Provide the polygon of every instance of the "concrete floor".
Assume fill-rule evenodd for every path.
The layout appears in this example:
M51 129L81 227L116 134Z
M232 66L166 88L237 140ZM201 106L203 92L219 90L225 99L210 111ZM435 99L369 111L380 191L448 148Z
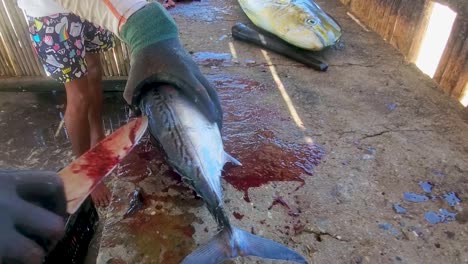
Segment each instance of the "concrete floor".
M344 31L342 48L325 51L319 55L330 65L328 72L317 72L280 56L234 40L230 37L230 28L237 21L248 22L235 0L206 0L179 5L171 11L179 25L182 40L187 50L191 51L207 77L218 89L225 113L224 140L227 151L244 163L243 167L226 166L223 184L226 206L237 226L286 244L300 252L312 263L468 263L468 178L468 124L463 119L463 109L460 105L439 91L435 84L412 65L405 63L403 57L374 33L365 31L347 16L345 8L335 0L317 2L341 23ZM118 168L112 181L113 201L107 212L97 263L177 263L199 244L206 242L217 231L214 222L201 201L194 196L167 167L160 152L153 147L146 135L140 144ZM4 167L27 167L56 169L71 161L70 148L63 129L56 131L59 126L63 97L59 94L2 93L0 119L2 144L0 154L0 165ZM126 112L119 94L107 94L105 124L110 131L126 121ZM138 186L143 189L144 202L138 210L125 217L133 190ZM433 224L426 219L443 208L457 216L443 218L448 222ZM254 258L238 258L231 263L283 263ZM421 202L411 202L404 198L405 191L423 195L410 197L425 200ZM460 200L450 204L443 197L453 191ZM423 180L433 184L433 189L427 193L418 185ZM406 214L397 213L393 207L397 203L405 208Z

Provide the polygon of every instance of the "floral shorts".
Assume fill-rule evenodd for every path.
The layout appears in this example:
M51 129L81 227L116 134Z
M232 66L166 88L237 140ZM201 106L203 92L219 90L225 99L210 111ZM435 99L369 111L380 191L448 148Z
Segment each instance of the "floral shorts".
M85 58L86 52L96 53L108 50L113 47L113 37L112 33L98 26L71 13L64 13L43 17L29 18L30 24L29 29L34 48L42 63L46 72L53 78L58 81L64 83L87 75L87 66Z

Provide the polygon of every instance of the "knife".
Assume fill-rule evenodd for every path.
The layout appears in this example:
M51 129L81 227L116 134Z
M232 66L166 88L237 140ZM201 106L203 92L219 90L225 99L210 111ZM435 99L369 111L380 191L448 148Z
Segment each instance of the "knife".
M67 212L71 214L75 213L82 203L93 190L101 180L115 168L139 141L146 130L148 123L147 117L143 116L135 119L124 125L102 140L82 155L60 171L58 173L62 180L64 185L65 194L67 201Z

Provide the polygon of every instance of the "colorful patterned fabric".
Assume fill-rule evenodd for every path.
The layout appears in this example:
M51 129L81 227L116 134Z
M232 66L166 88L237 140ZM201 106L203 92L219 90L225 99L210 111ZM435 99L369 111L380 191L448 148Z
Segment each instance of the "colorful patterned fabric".
M30 33L33 45L47 73L54 79L63 83L85 76L87 73L87 67L85 57L86 52L96 53L108 50L113 47L113 37L112 33L83 19L78 16L71 13L62 13L44 17L30 18Z

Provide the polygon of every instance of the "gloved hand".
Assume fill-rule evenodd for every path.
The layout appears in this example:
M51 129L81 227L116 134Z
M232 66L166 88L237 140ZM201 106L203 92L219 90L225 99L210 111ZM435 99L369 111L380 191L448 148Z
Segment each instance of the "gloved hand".
M138 106L141 96L147 88L153 88L159 84L169 84L181 90L183 94L193 101L204 114L213 122L217 122L220 129L222 125L222 111L217 93L200 71L198 67L191 57L184 49L180 43L175 22L160 3L150 3L132 15L121 28L120 36L131 48L131 67L124 94L126 101L134 106Z
M45 254L51 250L61 238L64 233L64 221L63 217L66 213L66 201L61 180L56 173L40 171L0 170L0 263L42 263Z

